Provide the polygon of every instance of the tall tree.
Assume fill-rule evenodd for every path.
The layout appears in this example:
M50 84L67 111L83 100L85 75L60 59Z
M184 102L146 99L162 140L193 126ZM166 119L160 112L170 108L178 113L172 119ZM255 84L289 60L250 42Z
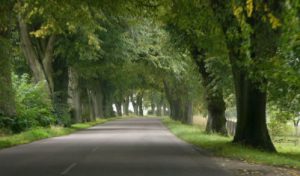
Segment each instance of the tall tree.
M263 73L266 62L276 54L279 39L281 32L280 28L281 24L280 19L282 12L284 1L272 1L248 0L246 1L237 1L232 4L231 1L217 1L211 2L211 6L216 18L219 22L225 36L234 78L237 104L237 113L238 119L236 133L234 138L234 142L248 145L270 151L275 151L275 148L270 138L266 123L266 112L267 94L266 89L268 81Z
M10 40L12 35L13 23L11 20L13 16L14 15L12 10L13 8L13 1L3 1L5 2L1 2L0 9L0 68L1 66L0 73L0 117L3 116L12 117L16 115L14 92L12 88L11 71L11 45L11 41Z
M194 1L172 0L168 14L168 16L165 20L168 30L177 44L178 48L182 48L184 50L189 50L191 56L198 69L202 84L206 91L205 100L209 116L208 117L206 132L215 132L226 135L227 134L225 112L226 108L223 96L224 83L226 79L217 74L221 72L228 73L226 67L221 68L223 65L227 65L226 60L226 52L220 44L222 39L216 23L212 18L212 12L209 10L207 1ZM217 68L215 63L220 64ZM214 58L213 63L211 58Z

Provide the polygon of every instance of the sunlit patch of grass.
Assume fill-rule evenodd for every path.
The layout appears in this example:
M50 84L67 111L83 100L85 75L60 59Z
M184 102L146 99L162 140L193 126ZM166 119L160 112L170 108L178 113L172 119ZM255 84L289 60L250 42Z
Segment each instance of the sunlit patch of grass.
M253 163L273 165L274 166L281 166L300 169L300 148L291 146L287 146L280 144L276 144L277 149L278 153L270 153L231 143L233 137L226 137L215 134L208 134L204 132L204 129L197 126L185 125L179 122L174 121L170 119L164 119L163 121L166 126L177 136L182 139L194 145L205 149L215 155L225 157L242 160Z

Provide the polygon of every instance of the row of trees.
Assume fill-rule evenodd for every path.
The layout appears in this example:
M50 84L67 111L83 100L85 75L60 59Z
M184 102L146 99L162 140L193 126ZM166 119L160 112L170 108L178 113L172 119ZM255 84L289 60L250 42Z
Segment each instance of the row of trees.
M20 108L19 103L28 106L37 106L31 101L19 101L20 84L15 84L16 80L22 80L27 84L42 84L45 88L40 92L45 92L50 102L47 114L51 111L54 123L64 125L118 115L129 114L129 105L132 104L135 115L143 115L145 107L151 107L150 113L159 115L169 113L170 117L185 123L192 123L193 107L203 106L208 115L207 132L215 132L227 135L225 114L227 103L225 99L234 93L237 112L237 126L234 142L259 148L270 151L275 151L267 127L266 110L268 106L276 109L288 119L298 123L300 82L299 69L299 11L300 5L299 1L228 0L176 0L126 1L116 0L112 2L107 0L95 1L72 1L34 0L12 1L6 0L0 6L0 52L1 56L0 65L0 118L4 127L8 124L4 119L17 119L25 108ZM24 79L23 73L29 74L28 79Z
M25 108L19 108L19 104L27 104L19 100L19 94L27 91L19 88L21 84L15 83L14 90L10 75L14 72L16 82L27 84L28 89L33 86L38 84L45 89L34 89L38 92L43 93L52 104L46 110L52 112L52 119L53 123L67 126L73 123L95 120L96 116L100 118L124 114L129 115L129 103L133 105L133 110L136 115L143 115L144 108L148 103L151 107L152 114L167 115L168 110L163 88L163 81L167 77L161 77L161 74L167 74L174 78L174 68L181 63L175 63L167 53L162 53L163 47L167 48L166 40L162 45L162 37L166 39L166 33L148 19L139 19L133 15L129 15L132 11L123 12L120 6L125 7L125 3L108 2L104 5L92 2L21 1L8 1L2 5L3 27L6 33L2 35L5 48L3 48L3 61L0 68L8 68L1 76L1 94L1 108L2 126L7 126L7 120L14 124L22 112ZM176 75L182 74L186 70L182 69ZM36 103L29 103L28 106L36 106ZM114 104L116 112L112 109Z
M156 6L161 13L161 18L179 47L189 52L196 64L206 93L205 97L208 114L207 131L213 131L226 134L225 125L225 114L224 91L226 87L227 77L232 77L232 87L236 97L237 125L234 142L259 148L270 151L276 151L269 135L266 122L267 95L270 94L269 102L278 107L282 108L280 101L288 107L294 107L292 101L299 107L299 23L299 1L263 1L259 0L219 1L196 1L172 0L165 3L158 1L151 1L149 6ZM299 108L296 109L291 117L298 118ZM289 97L289 102L284 101L278 94ZM231 68L231 74L228 73L227 67Z

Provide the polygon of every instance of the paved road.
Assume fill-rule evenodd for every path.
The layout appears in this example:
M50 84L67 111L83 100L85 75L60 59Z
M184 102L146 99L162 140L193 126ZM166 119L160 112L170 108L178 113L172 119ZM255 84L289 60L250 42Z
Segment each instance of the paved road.
M202 176L221 176L228 175L214 161L197 151L190 145L178 139L165 128L159 119L140 118L138 119L133 119L114 121L66 136L47 139L28 144L6 149L0 151L0 176L58 176L62 175L77 176Z

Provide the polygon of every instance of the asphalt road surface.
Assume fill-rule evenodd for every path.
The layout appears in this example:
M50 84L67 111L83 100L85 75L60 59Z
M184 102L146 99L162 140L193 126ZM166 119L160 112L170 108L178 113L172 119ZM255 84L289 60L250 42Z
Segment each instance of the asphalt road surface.
M119 120L100 125L66 136L47 139L7 149L0 150L0 176L58 176L62 175L75 176L201 176L224 176L229 174L224 170L208 156L202 154L192 146L180 140L168 131L163 125L159 119L147 118L138 118L136 119Z

